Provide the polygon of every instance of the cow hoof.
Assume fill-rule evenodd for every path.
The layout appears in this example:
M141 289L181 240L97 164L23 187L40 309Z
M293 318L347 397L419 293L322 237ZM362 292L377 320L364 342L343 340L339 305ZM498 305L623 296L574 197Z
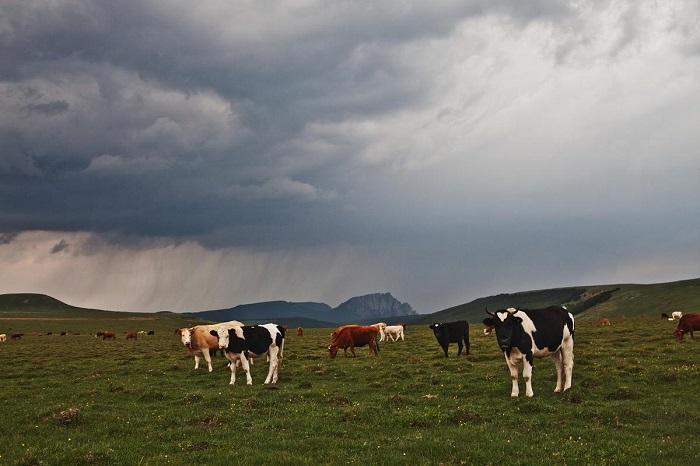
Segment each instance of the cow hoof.
M534 393L526 393L526 397L529 397L530 398L534 396Z
M560 393L562 392L561 388L556 387L554 390L554 393Z
M511 398L516 398L520 395L517 394L511 394Z

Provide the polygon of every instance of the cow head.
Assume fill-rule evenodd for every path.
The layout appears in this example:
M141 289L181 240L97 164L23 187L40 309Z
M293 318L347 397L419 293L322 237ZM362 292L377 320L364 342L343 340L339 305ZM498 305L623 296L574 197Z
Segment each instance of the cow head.
M683 339L684 333L683 329L677 327L673 334L677 339L678 341L682 341Z
M210 334L218 338L218 345L220 349L227 349L230 345L231 338L237 338L242 339L244 338L243 331L241 327L235 327L231 328L221 328L215 329L210 331Z
M188 348L191 348L191 340L192 332L190 328L181 328L177 330L177 332L180 336L182 344Z
M328 346L329 354L332 360L333 359L336 357L338 351L338 347L335 345L332 344Z
M434 333L436 337L439 336L440 328L441 324L439 323L434 323L429 326L429 327Z
M502 351L509 351L512 346L512 341L513 337L521 327L522 319L514 315L518 310L514 308L509 308L504 310L500 310L493 313L487 311L488 314L492 316L483 320L483 324L487 326L495 329L497 340L499 347Z

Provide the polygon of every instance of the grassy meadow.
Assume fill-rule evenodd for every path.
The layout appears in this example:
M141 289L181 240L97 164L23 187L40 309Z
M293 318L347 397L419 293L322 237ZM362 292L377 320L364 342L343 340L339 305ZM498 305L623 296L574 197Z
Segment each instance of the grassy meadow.
M408 326L405 342L381 343L379 357L370 357L366 348L359 349L357 358L327 358L328 329L308 329L303 337L288 335L279 383L272 389L262 385L268 367L262 357L253 365L253 386L245 386L242 371L235 386L228 386L229 374L223 357L215 357L214 372L193 371L193 361L172 332L180 322L174 317L150 320L0 320L0 334L10 328L27 334L23 340L0 343L0 464L495 464L692 464L697 462L700 430L700 341L676 342L670 335L676 323L645 317L614 320L612 327L599 327L592 321L581 320L577 326L573 388L563 396L552 393L555 382L554 366L549 358L536 361L533 377L535 397L511 399L509 373L493 338L481 335L482 325L471 326L472 355L457 358L455 344L446 360L427 326ZM100 341L86 334L103 328L116 331L156 329L156 336L132 340ZM82 335L36 336L30 333L62 330Z

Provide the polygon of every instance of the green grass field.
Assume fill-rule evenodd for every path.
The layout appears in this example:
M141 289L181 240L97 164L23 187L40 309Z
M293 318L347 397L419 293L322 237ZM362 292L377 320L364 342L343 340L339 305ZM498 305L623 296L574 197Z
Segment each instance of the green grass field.
M214 372L193 371L193 361L173 333L178 317L150 320L0 320L0 333L10 326L29 335L22 340L0 343L0 464L433 464L696 464L700 430L699 341L676 342L671 335L675 323L653 318L627 318L602 329L589 320L577 324L573 389L562 396L552 393L556 378L550 358L536 361L533 377L535 398L510 399L510 377L493 337L482 337L480 324L471 328L472 354L466 357L444 357L430 330L423 325L408 327L405 342L382 344L379 357L370 357L366 348L359 349L357 358L327 358L328 329L308 329L304 337L288 336L278 385L272 390L262 385L268 367L260 357L253 368L254 386L228 385L229 373L221 356L215 359ZM119 331L156 328L156 337L104 342L84 334L103 328ZM31 336L31 332L64 330L82 333L78 336Z

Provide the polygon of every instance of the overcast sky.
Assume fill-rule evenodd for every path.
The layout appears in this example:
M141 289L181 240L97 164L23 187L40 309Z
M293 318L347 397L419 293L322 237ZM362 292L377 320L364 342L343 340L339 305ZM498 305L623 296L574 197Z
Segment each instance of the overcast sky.
M550 1L546 0L404 1L65 1L4 0L0 5L0 292L43 292L77 305L136 311L209 309L271 299L322 301L334 305L355 295L386 290L425 313L494 293L579 284L664 281L700 276L700 3L696 1Z

